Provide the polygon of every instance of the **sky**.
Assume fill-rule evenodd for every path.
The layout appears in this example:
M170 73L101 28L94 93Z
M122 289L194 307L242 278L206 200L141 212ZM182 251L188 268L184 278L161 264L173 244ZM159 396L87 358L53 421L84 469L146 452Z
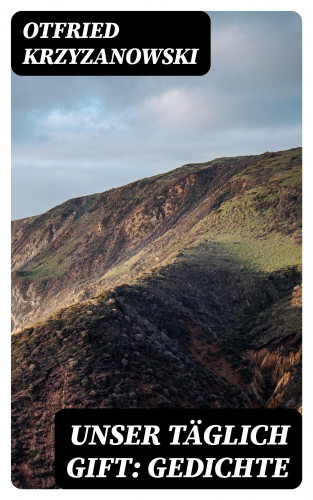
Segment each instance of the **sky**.
M206 75L189 77L77 77L31 77L12 75L12 220L42 213L70 198L103 191L146 177L171 170L186 163L203 162L219 157L255 154L301 146L301 18L294 12L211 12L211 69Z

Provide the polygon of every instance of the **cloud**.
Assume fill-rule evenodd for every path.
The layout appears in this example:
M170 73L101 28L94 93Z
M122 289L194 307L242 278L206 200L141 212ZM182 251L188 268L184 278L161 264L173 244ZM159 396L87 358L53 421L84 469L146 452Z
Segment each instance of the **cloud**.
M205 111L203 107L203 90L198 91L188 88L181 88L177 87L165 91L160 94L150 96L143 104L145 118L157 122L159 126L174 128L176 132L185 130L189 131L196 123L202 123L205 118Z
M70 197L101 191L143 177L166 171L185 163L206 161L219 156L252 154L298 146L301 142L301 20L296 13L267 12L245 13L212 13L212 67L208 74L201 77L20 77L12 74L12 165L13 217L18 218L42 212Z

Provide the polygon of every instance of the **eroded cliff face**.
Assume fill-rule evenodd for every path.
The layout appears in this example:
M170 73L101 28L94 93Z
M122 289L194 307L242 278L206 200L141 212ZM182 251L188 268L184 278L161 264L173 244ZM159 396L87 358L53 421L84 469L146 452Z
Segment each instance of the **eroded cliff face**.
M224 158L203 164L187 165L174 171L100 194L68 201L43 215L13 222L12 339L12 403L13 481L19 487L55 487L53 475L53 425L55 413L62 408L204 407L213 408L301 407L301 149L237 158Z
M156 257L161 249L163 253L177 237L174 232L177 227L178 236L190 230L207 209L195 215L194 210L213 192L226 182L239 168L238 164L230 168L213 164L205 168L201 167L197 173L179 172L172 177L164 175L159 178L143 180L121 188L111 190L96 197L88 197L71 200L42 216L13 222L13 250L12 310L15 332L45 317L57 308L65 306L100 292L104 286L113 285L137 277L138 273L156 264ZM127 267L112 278L106 274L125 263ZM127 263L134 259L135 269L130 269ZM41 307L35 302L39 296ZM243 160L241 167L246 164L248 160Z
M138 278L138 274L168 263L180 251L204 238L206 231L210 239L218 232L222 237L224 227L228 235L242 229L256 238L289 232L294 239L289 241L291 246L299 236L298 221L293 228L294 218L299 219L299 213L294 211L299 206L299 189L290 176L299 172L299 150L293 150L286 159L281 153L281 160L269 153L255 157L243 157L217 160L202 165L188 165L170 173L141 181L97 195L70 200L43 215L13 222L12 239L12 309L14 332L44 318L55 310L100 293L102 289ZM262 205L264 197L268 199L267 211L271 211L271 217L267 218ZM272 179L271 163L276 168L275 175ZM247 218L247 228L244 221L240 221L240 214ZM289 161L288 168L284 172L285 160ZM240 235L234 234L234 244ZM237 210L237 221L233 211ZM196 227L199 234L193 233Z
M302 383L301 377L302 365L301 307L302 299L302 286L297 285L289 296L262 313L261 319L263 332L258 339L251 342L252 347L245 352L246 357L253 361L262 380L265 391L264 396L266 408L275 408L281 406L298 409L301 407ZM253 328L249 336L256 338L256 332Z

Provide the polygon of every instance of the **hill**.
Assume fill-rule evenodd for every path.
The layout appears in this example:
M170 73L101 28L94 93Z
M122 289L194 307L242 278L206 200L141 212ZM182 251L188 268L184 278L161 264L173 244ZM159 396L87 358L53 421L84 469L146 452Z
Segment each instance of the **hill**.
M286 151L233 158L222 158L201 164L189 164L168 173L142 180L103 193L70 200L42 215L12 222L12 359L13 471L14 483L21 487L53 487L53 420L55 412L64 407L229 407L299 407L301 403L301 148Z

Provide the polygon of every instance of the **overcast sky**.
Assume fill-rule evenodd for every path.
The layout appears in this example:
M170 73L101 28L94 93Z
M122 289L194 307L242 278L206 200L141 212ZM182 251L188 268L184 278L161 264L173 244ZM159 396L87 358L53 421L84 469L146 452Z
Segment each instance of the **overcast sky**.
M206 161L222 156L245 155L291 148L301 145L301 19L296 13L210 13L212 24L212 65L208 75L191 77L31 77L12 75L12 219L20 218L41 213L70 198L102 191L145 177L170 170L185 163Z

